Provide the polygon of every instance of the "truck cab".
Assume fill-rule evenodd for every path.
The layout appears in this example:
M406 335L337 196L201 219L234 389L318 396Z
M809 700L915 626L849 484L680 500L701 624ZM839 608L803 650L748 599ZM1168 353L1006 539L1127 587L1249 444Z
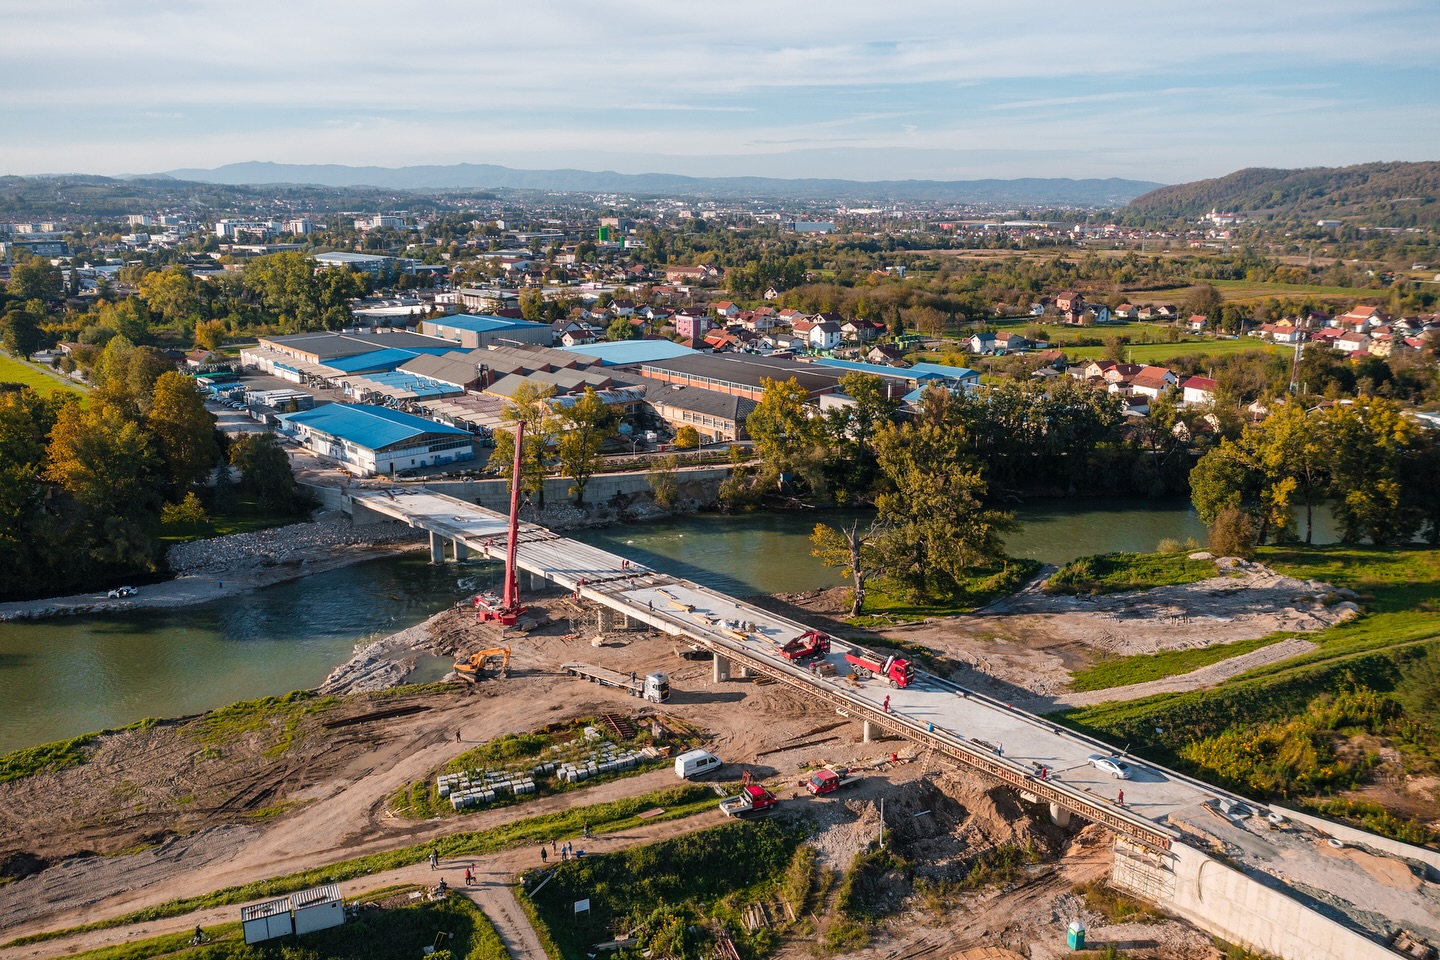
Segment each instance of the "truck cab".
M670 697L670 687L667 674L662 673L652 673L645 676L642 696L645 700L656 703L663 703L668 701Z

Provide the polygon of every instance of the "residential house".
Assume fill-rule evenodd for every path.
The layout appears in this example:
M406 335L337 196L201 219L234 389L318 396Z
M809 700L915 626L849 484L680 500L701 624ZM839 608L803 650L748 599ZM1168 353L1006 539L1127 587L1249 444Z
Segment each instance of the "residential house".
M1368 346L1371 339L1369 333L1357 332L1344 332L1335 338L1333 344L1334 349L1347 354L1359 353L1368 353Z
M1208 326L1208 317L1205 315L1197 315L1191 315L1185 323L1185 327L1188 332L1196 334L1204 333Z
M995 335L995 353L1011 353L1022 352L1032 347L1032 343L1025 336L1012 332L1000 332Z
M807 319L806 315L800 311L790 308L786 308L779 311L777 318L781 324L792 325L797 321Z
M897 346L890 344L880 344L871 348L865 356L866 363L895 366L903 366L903 351Z
M1357 305L1345 314L1335 318L1336 324L1346 331L1355 332L1365 332L1374 327L1384 324L1388 319L1377 307L1366 305Z
M668 266L665 271L665 277L668 282L677 283L694 282L706 279L711 275L706 266Z
M818 351L827 351L832 350L839 346L842 340L841 325L833 320L826 319L813 323L808 332L808 341L811 347Z
M1216 383L1213 379L1199 376L1191 376L1182 381L1180 385L1182 392L1182 402L1184 406L1212 404L1215 398Z
M879 321L854 320L845 322L841 326L841 331L845 339L863 342L869 342L878 338L886 329L885 325Z
M997 347L996 337L994 333L985 332L973 334L969 339L968 343L970 353L985 355L995 354Z
M635 315L637 307L634 301L629 299L617 299L611 302L611 308L617 317L629 317Z
M1158 398L1161 394L1178 385L1179 379L1176 374L1166 368L1156 366L1146 365L1130 380L1131 393L1145 396L1153 399Z
M778 299L782 292L779 288L772 286L767 288L763 295L765 300L773 300Z
M1122 303L1115 308L1112 312L1112 316L1118 320L1133 320L1138 319L1139 313L1139 309L1136 305L1128 303Z
M1063 291L1057 295L1054 302L1056 309L1062 313L1074 312L1081 313L1086 307L1084 296L1076 291Z
M735 318L742 312L739 306L732 302L728 301L722 301L714 304L714 309L717 317L725 320L729 320Z
M672 320L676 332L679 336L688 340L702 340L711 328L711 321L708 315L698 308L685 308L675 314Z

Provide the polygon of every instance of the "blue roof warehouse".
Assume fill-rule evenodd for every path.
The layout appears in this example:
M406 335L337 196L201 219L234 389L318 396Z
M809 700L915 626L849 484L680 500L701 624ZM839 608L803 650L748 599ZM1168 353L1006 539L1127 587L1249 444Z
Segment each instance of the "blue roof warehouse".
M536 344L549 347L553 342L554 334L551 325L488 315L459 314L422 321L421 330L426 335L458 342L463 349L475 349L496 346L515 346L523 344Z
M467 431L391 409L361 404L328 404L314 409L280 416L282 430L297 437L303 445L317 455L340 461L359 476L369 476L475 459L474 438Z

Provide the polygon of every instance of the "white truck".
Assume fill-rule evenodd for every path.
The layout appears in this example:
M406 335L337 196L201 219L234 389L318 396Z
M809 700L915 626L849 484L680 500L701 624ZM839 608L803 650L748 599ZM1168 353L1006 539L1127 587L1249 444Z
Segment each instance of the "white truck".
M623 690L631 695L656 703L667 702L670 696L670 689L667 675L663 673L650 673L638 678L634 673L626 674L604 668L572 661L565 664L563 668L567 674L605 686Z

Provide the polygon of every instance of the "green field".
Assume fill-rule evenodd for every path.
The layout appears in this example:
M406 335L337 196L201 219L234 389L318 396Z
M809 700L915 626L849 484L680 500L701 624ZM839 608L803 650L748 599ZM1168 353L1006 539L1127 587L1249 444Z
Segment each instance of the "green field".
M78 386L70 387L53 377L43 372L34 365L22 362L0 353L0 382L21 383L30 387L44 396L59 391L66 391L74 393L84 398L84 393Z
M1310 295L1330 297L1359 298L1373 298L1385 295L1384 291L1362 288L1293 284L1239 280L1214 280L1205 282L1214 286L1227 301L1247 301L1273 297L1284 299ZM1135 293L1136 302L1161 303L1182 303L1196 285L1176 287Z

